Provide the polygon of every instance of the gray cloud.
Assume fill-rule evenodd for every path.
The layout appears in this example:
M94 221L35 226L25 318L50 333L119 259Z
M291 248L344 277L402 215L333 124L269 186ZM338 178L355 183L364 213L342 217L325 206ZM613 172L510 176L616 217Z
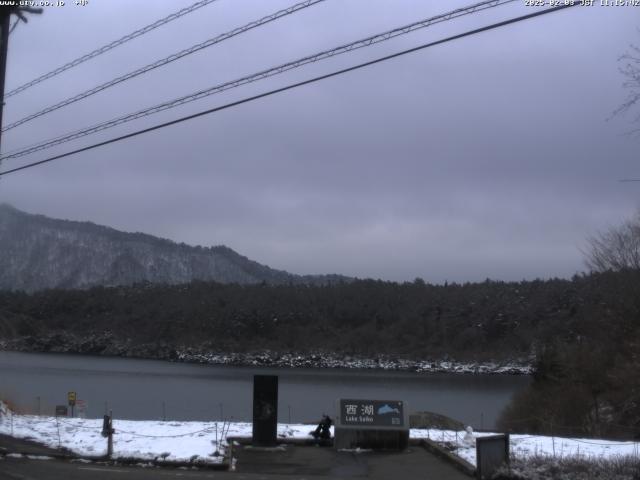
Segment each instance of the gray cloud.
M337 273L407 281L419 276L434 282L567 276L584 269L580 249L587 235L620 221L638 207L638 185L617 183L618 178L640 175L637 163L638 139L622 134L631 127L626 118L605 121L624 97L616 60L632 42L638 43L637 22L629 7L576 8L419 52L376 66L4 178L0 183L0 199L26 210L64 218L87 219L125 230L142 231L193 244L225 244L258 261L297 273ZM197 54L2 135L4 152L326 48L464 5L460 2L332 0ZM48 8L43 16L17 28L11 38L7 89L177 9L178 2L95 1L84 7ZM286 1L220 1L7 101L5 124L103 81L287 5ZM49 151L59 152L228 101L532 10L519 2L426 30L213 97ZM4 168L21 164L23 160L6 162ZM23 161L44 158L43 152Z

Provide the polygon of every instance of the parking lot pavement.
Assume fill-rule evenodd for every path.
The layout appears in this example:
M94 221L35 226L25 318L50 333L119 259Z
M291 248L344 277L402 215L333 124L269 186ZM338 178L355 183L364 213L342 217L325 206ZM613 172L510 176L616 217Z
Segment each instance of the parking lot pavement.
M303 478L350 478L391 479L396 478L409 479L467 480L471 478L448 463L443 461L419 446L413 446L403 452L338 451L327 447L302 447L282 445L272 449L247 447L234 447L234 455L237 459L236 468L237 474L248 473L255 474L291 476Z
M93 479L150 480L166 477L171 478L261 480L320 480L358 478L376 479L467 480L471 478L419 446L412 446L404 452L337 451L330 447L282 445L275 448L256 448L249 446L234 446L235 471L214 471L187 467L177 468L141 466L127 466L75 460L44 459L51 450L31 443L19 441L11 445L13 449L18 448L33 457L0 456L0 478L12 480L76 480Z

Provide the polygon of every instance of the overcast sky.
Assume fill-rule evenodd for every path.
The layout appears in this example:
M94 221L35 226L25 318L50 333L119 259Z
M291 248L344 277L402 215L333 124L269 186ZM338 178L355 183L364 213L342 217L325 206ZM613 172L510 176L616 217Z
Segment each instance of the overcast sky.
M640 183L619 183L620 178L640 177L639 138L623 134L632 128L631 116L606 120L625 97L618 59L632 43L640 44L640 7L576 7L431 48L367 68L15 174L0 179L0 200L23 210L59 218L86 220L127 231L140 231L194 245L225 245L259 262L295 273L331 273L405 281L419 276L430 282L568 277L585 269L581 252L587 236L627 218L640 206ZM322 3L212 47L2 134L2 148L5 152L347 42L466 5L467 1L405 0L327 0ZM91 0L83 7L66 0L66 6L45 8L44 14L16 27L10 38L6 91L193 2L189 0L155 1ZM102 82L294 3L280 0L217 0L211 4L5 101L4 125ZM429 28L218 95L3 165L5 169L101 140L510 17L535 11L521 1Z

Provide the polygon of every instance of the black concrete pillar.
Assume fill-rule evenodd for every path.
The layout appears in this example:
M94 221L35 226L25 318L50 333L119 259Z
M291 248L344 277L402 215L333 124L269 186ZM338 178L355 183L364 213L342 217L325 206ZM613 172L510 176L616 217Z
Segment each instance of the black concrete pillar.
M278 377L267 375L254 375L253 403L253 420L252 443L257 446L275 446L277 443L277 416L278 394Z

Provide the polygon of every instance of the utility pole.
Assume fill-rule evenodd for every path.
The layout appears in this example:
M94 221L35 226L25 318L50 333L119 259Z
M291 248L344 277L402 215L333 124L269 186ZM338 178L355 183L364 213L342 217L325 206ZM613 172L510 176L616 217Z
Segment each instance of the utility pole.
M1 20L0 27L2 31L0 37L0 118L0 153L2 152L1 143L1 137L2 133L1 129L3 125L3 113L4 103L5 81L6 67L8 48L8 44L10 24L10 19L12 11L11 7L5 7L0 10Z

